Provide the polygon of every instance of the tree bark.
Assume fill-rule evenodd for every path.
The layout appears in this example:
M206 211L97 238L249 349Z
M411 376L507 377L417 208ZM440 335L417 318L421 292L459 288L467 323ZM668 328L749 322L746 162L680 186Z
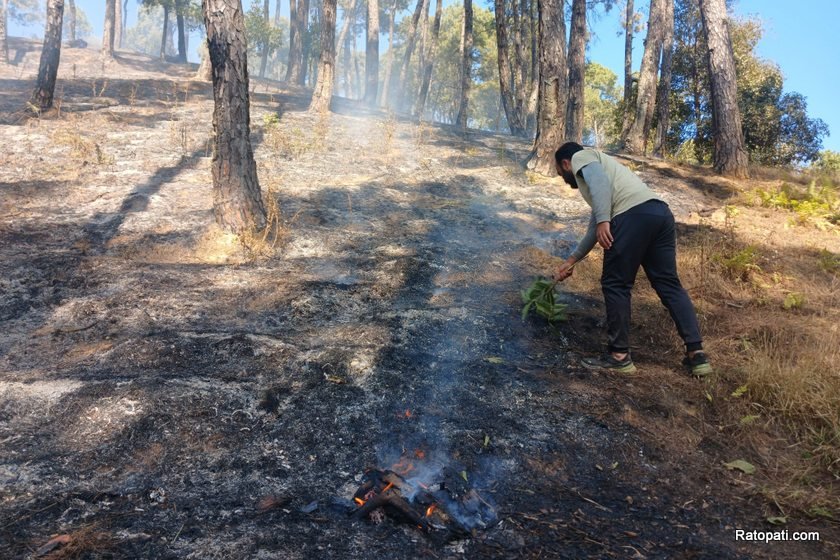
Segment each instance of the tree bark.
M268 59L268 42L264 41L262 48L261 59L258 77L264 78ZM270 7L269 0L264 0L263 7L263 15L266 27L270 25Z
M300 68L302 52L300 42L300 32L299 27L300 23L298 15L299 8L297 0L290 0L290 18L289 41L289 51L285 81L289 83L297 83L300 73Z
M207 82L212 80L212 69L207 41L203 40L200 48L201 52L201 61L198 69L196 73L196 79Z
M356 17L356 12L357 0L352 0L352 4L346 12L345 10L343 25L337 43L338 47L343 55L343 66L345 79L344 88L344 93L346 97L351 98L351 93L349 67L349 43L347 40L347 35L348 31Z
M52 108L55 85L60 58L62 30L62 22L64 6L64 0L48 0L47 5L47 15L44 39L40 61L37 83L33 94L32 103L42 111Z
M115 5L117 0L105 0L105 11L103 37L101 51L102 56L108 58L113 58L115 31Z
M122 4L121 4L120 0L114 0L114 7L115 12L114 17L114 31L113 48L118 48L122 42L123 28Z
M0 3L0 49L2 49L3 62L8 65L9 61L8 48L8 0L3 0ZM75 19L71 23L71 29L74 34L75 32Z
M502 101L508 126L512 135L525 137L526 130L522 112L516 105L514 100L513 79L509 56L509 47L504 0L494 0L496 22L497 56L499 70L500 90Z
M620 142L627 152L633 154L645 154L648 136L653 117L659 61L662 45L665 5L665 0L651 0L647 34L640 72L636 98L635 115L629 129L623 132Z
M745 149L740 112L737 103L737 87L734 58L729 32L725 0L700 0L701 15L708 48L708 60L712 99L712 121L714 145L713 168L719 173L740 178L748 177L748 157Z
M659 87L658 85L656 106L657 116L657 127L654 142L653 156L661 157L665 156L667 135L670 123L670 96L672 72L672 65L674 42L674 0L666 0L664 19L664 28Z
M160 55L160 60L165 61L166 53L167 40L168 36L169 20L169 10L168 6L164 4L163 6L164 12L162 33ZM109 2L112 0L105 0Z
M425 65L422 78L421 85L414 111L414 114L420 119L422 119L430 86L434 60L437 54L439 36L442 10L442 0L437 0L436 5L436 10L432 30L431 44L427 55L425 59Z
M203 0L203 10L212 70L214 101L213 125L214 133L214 149L211 165L213 181L215 220L223 228L237 234L265 227L266 215L261 198L256 166L250 141L249 95L247 61L247 49L244 18L240 0Z
M416 42L417 29L419 20L425 5L428 0L417 0L416 7L411 20L407 36L407 43L399 75L398 84L405 86L407 84L407 80L410 62ZM402 87L397 90L396 97L397 99L396 108L401 109L404 98L405 88Z
M311 112L323 113L329 110L335 79L336 50L335 39L337 0L324 0L321 24L321 51L317 75L317 79L309 108Z
M299 41L301 46L300 63L299 67L300 71L297 81L298 85L304 86L306 83L310 49L310 43L308 35L309 29L309 18L310 4L309 0L300 0L297 15L300 20L298 33Z
M522 113L527 102L528 92L526 84L527 82L527 65L525 59L524 40L525 42L523 17L521 17L521 12L524 12L524 4L525 0L520 0L517 6L517 0L512 0L512 24L514 68L513 76L514 80L514 93L516 105Z
M552 177L557 175L554 153L563 142L564 126L568 93L567 84L566 35L564 17L564 0L540 0L538 5L540 69L537 124L537 129L534 147L528 162L528 168L543 175Z
M471 82L472 50L473 50L473 17L472 0L464 0L464 13L461 46L461 68L460 103L456 123L461 130L467 130L468 113L469 93Z
M391 86L391 82L393 73L394 60L393 49L393 40L395 29L395 16L397 8L397 0L394 0L389 15L389 28L388 51L386 61L386 66L382 93L380 97L380 106L386 106L389 102L389 94Z
M571 25L569 43L569 67L568 82L569 94L567 108L565 140L582 143L584 111L584 82L586 38L587 31L586 26L586 0L573 0Z
M632 58L634 27L634 0L626 0L625 25L625 39L624 62L624 93L623 97L625 105L625 117L630 114L629 109L632 96Z
M118 45L119 48L123 48L125 40L125 30L127 27L128 0L124 0L122 6L121 14L122 18L122 26L123 32L120 36L120 41Z
M185 7L176 3L176 19L178 35L178 62L185 64L187 60L186 32L185 27L185 20L184 11Z
M365 102L371 107L375 107L377 99L379 76L379 4L378 0L368 0L367 7L367 25L366 32L367 36L366 49L366 58L365 71L366 75Z

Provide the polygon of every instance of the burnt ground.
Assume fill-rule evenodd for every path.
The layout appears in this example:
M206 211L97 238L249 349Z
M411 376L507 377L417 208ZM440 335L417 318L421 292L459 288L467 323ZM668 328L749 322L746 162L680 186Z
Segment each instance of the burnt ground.
M69 535L72 543L51 553L54 557L263 558L817 558L836 553L837 527L814 521L790 523L787 530L821 530L822 544L736 543L734 529L769 530L766 505L740 476L721 466L733 459L699 381L642 359L637 377L590 374L577 366L578 357L601 349L600 302L567 294L571 320L554 328L537 319L520 320L519 290L548 268L548 253L564 254L584 226L585 206L558 182L530 178L520 165L528 144L502 136L475 133L464 139L445 129L358 111L347 101L327 120L305 114L303 94L263 82L254 86L252 128L262 185L278 201L287 230L272 254L253 259L212 227L208 144L212 99L207 85L189 81L187 71L126 54L109 68L107 85L91 52L67 51L61 75L62 113L29 120L19 112L32 85L24 65L4 70L0 226L0 543L4 558L26 558L55 535ZM444 466L466 474L468 483L496 506L499 522L466 538L443 541L404 524L351 522L335 499L351 497L366 467L388 467L420 448L427 457L416 466L432 480ZM681 178L652 176L678 215L719 206L721 201Z

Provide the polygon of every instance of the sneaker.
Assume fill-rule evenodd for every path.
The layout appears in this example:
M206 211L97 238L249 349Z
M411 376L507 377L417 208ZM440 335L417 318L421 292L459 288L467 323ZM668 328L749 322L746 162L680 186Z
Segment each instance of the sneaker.
M618 360L613 357L611 353L607 353L597 358L585 358L581 361L583 366L590 369L602 369L615 371L623 373L635 373L637 370L631 359L629 354L622 360Z
M687 356L683 359L682 364L690 370L691 374L697 377L704 377L710 374L713 370L704 352L698 351L690 358Z

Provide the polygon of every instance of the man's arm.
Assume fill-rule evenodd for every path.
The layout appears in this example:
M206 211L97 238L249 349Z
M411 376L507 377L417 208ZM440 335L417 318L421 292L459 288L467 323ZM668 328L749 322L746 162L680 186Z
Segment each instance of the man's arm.
M566 280L572 273L572 268L575 263L583 259L592 249L596 242L596 230L595 215L594 211L590 218L589 224L586 232L571 255L560 265L557 268L554 275L554 279L558 281Z
M586 164L580 171L589 187L592 203L592 209L595 222L594 235L600 245L606 250L611 247L613 240L610 228L612 205L612 189L608 178L601 164L597 162Z

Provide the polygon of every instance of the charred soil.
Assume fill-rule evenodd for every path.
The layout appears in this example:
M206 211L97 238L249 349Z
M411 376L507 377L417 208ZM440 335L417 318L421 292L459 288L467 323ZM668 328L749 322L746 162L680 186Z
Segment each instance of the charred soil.
M92 50L66 50L59 75L60 111L38 117L23 116L32 83L35 49L3 73L0 238L0 543L4 557L305 558L721 558L829 557L838 529L827 522L802 521L788 530L821 530L823 543L736 543L734 529L768 530L764 502L721 463L736 458L715 424L716 407L704 399L702 386L674 368L652 362L635 378L589 373L577 366L579 356L600 350L599 301L565 292L572 320L557 326L520 318L519 291L569 247L583 227L586 206L559 182L530 179L521 166L529 145L505 136L473 133L466 139L440 127L404 121L383 113L357 113L352 102L339 102L336 113L324 118L304 113L305 95L276 83L254 83L252 133L263 189L279 203L285 231L273 252L255 259L214 228L208 155L212 98L208 84L190 81L188 71L124 53L103 70ZM351 521L346 508L368 467L390 468L413 455L415 477L433 480L454 473L494 506L498 519L466 536L436 540L410 523ZM679 216L721 206L716 195L651 170L651 177Z

